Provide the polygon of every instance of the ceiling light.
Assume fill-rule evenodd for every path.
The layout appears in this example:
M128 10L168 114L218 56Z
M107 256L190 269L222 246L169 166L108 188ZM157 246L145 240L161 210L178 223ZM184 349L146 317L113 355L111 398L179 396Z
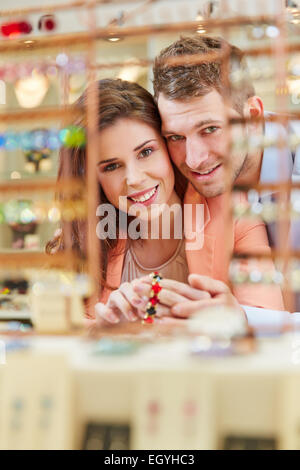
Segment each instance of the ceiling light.
M119 37L111 37L107 38L108 41L113 42L117 42L121 40L121 38Z
M21 107L26 108L33 108L39 106L43 100L48 90L49 86L49 81L45 75L41 74L34 70L31 76L22 78L18 80L15 84L15 91L17 99Z

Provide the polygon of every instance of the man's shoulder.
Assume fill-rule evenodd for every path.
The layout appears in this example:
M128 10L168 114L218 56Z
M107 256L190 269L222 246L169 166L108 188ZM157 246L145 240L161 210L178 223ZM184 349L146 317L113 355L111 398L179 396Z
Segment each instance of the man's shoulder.
M300 177L300 120L295 120L292 115L282 114L266 111L264 115L266 119L265 124L264 136L265 138L264 142L265 146L263 156L260 181L263 183L273 183L284 180L296 179ZM278 120L267 119L274 117L281 117L288 118L286 127ZM280 136L286 143L285 149L280 149L278 143ZM282 166L282 152L285 152L284 168Z

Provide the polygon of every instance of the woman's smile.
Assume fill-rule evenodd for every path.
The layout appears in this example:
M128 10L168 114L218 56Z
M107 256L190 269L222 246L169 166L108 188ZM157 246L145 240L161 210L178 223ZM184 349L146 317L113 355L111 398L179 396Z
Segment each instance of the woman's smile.
M152 204L156 199L158 194L159 185L158 185L146 190L132 194L129 196L127 196L129 200L133 202L135 204L141 204L144 206L148 206Z
M147 217L152 219L158 217L165 204L170 204L177 198L174 188L174 174L165 143L159 132L148 124L140 121L125 118L119 120L113 125L99 132L99 152L98 173L101 186L109 202L119 209L132 215L137 210L145 209L148 213ZM154 204L161 207L155 211L150 206ZM143 219L144 214L134 215Z

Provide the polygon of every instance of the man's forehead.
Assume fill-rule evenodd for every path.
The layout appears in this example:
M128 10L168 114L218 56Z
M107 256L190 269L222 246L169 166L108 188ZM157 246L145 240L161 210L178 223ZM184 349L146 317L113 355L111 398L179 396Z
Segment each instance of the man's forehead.
M194 120L201 121L225 120L228 115L228 109L225 105L224 100L218 92L210 92L203 96L199 97L194 97L184 100L172 100L160 94L158 98L158 107L162 118L163 128L178 124L191 124Z
M221 113L225 113L226 107L223 97L216 91L212 91L202 96L196 97L189 97L185 99L171 99L160 93L158 97L158 107L161 113L162 114L171 113L175 115L179 115L187 113L196 111L196 110L200 112L210 110L216 110Z

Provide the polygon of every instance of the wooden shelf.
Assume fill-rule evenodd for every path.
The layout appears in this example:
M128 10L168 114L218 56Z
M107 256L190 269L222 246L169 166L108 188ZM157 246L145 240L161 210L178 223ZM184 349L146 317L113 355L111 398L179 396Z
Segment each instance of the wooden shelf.
M0 309L0 327L1 325L1 321L6 320L4 321L23 320L30 320L31 318L31 312L28 310L19 310L21 311L15 310L10 310ZM0 328L0 333L2 333L1 330Z
M43 249L21 249L5 248L1 248L0 246L0 257L2 253L3 254L13 254L32 253L45 253L45 250Z

